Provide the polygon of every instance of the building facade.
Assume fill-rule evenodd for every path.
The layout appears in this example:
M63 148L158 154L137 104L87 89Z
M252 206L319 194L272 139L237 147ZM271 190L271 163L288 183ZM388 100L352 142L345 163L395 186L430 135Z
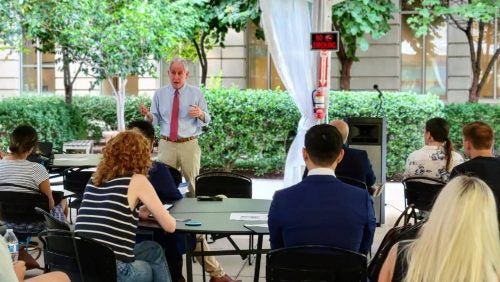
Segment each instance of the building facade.
M379 40L369 39L370 47L366 52L358 51L359 62L353 63L351 75L351 90L372 90L375 83L384 91L412 91L416 93L432 93L439 96L447 103L460 103L468 101L468 90L472 76L468 43L464 33L444 20L434 24L427 36L418 38L405 21L415 11L403 4L391 23L391 30ZM238 33L230 31L226 37L225 48L215 47L208 54L208 85L214 83L214 78L220 78L224 87L271 89L284 88L275 68L264 41L255 38L255 27L250 23L246 31ZM0 97L22 95L29 93L64 93L63 74L54 54L43 54L35 50L33 46L27 46L31 52L21 54L7 51L0 52ZM131 95L152 95L157 88L168 83L167 64L163 62L157 62L157 77L129 77L126 92ZM481 93L480 102L491 103L500 103L500 60L497 61ZM93 78L80 74L74 85L74 95L111 95L110 81L103 81L94 88L90 89ZM500 45L500 22L499 17L486 28L483 49L485 58L482 62L484 69L486 63ZM332 54L331 88L339 89L340 66L335 54ZM200 71L195 62L190 68L190 83L198 84ZM111 80L116 88L118 80Z

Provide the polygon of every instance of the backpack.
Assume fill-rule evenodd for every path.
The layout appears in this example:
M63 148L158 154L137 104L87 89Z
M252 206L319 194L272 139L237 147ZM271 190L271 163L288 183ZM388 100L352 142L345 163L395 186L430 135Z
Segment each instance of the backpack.
M398 218L393 228L390 229L384 237L376 253L373 257L369 264L367 272L371 282L378 281L378 277L383 264L388 255L389 252L393 245L400 241L414 239L416 238L420 229L424 225L424 220L417 222L417 214L413 205L413 203L406 208ZM413 217L413 224L410 222ZM401 221L403 224L399 226Z

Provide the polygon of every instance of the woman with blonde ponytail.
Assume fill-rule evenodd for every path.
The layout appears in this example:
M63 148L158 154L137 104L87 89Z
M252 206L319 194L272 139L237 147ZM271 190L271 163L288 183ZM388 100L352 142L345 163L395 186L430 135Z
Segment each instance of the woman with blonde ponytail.
M452 179L443 189L434 205L429 217L417 239L413 241L403 241L392 248L380 272L379 281L454 281L479 282L500 281L500 238L495 199L491 190L483 181L474 177L460 176Z

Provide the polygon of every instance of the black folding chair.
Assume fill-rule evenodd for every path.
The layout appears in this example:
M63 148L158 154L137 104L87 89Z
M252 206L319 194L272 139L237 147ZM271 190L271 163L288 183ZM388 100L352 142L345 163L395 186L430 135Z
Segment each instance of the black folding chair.
M367 188L367 187L366 183L356 179L350 177L338 175L337 178L338 179L343 182L347 184L349 184L366 190Z
M437 179L426 177L410 177L403 180L405 201L405 208L412 203L418 210L422 211L427 212L431 210L435 200L442 189L447 183L441 181Z
M252 182L250 178L234 173L217 171L219 172L208 172L197 176L195 180L196 184L196 196L209 196L224 195L230 198L252 198Z
M48 271L60 271L64 272L69 276L71 281L94 281L99 282L116 281L116 260L113 251L106 246L94 240L76 235L69 231L59 230L53 230L49 232L41 233L39 237L44 245L45 263Z
M83 170L86 168L69 168L63 171L63 185L64 189L73 193L73 194L65 196L65 198L68 198L68 206L70 209L70 223L72 223L72 214L71 209L76 209L78 215L78 209L80 208L83 197L84 190L90 179L94 171Z
M267 255L266 272L266 281L271 282L298 281L354 281L367 281L367 259L364 255L344 249L326 246L319 246L312 245L308 246L300 246L284 248L270 251Z
M198 175L195 180L196 184L196 196L212 196L223 195L229 198L252 198L252 183L251 179L245 176L229 172L215 171L217 172L209 172ZM210 234L213 241L223 238L226 238L237 251L239 248L232 238L228 235ZM249 248L253 249L253 237L251 234L249 241ZM241 255L242 259L246 259L247 255ZM251 256L249 256L249 263L251 266Z
M26 245L28 243L31 236L35 236L45 228L43 217L34 210L37 207L47 212L49 211L49 207L48 198L42 193L21 185L5 183L0 183L0 214L5 222L17 224L15 225L14 232L20 241L26 241ZM25 192L16 191L19 189L24 189L27 191Z
M43 249L45 268L45 272L57 271L61 271L67 274L71 281L81 281L80 272L75 252L72 234L69 230L62 230L50 229L39 234L38 236L43 245Z
M84 281L109 282L117 281L117 272L116 260L114 252L108 247L92 239L81 236L80 235L79 240L75 240L76 244L77 256Z
M65 222L63 222L57 219L49 213L44 210L39 208L40 207L35 207L35 211L39 214L43 216L45 220L46 229L49 231L54 230L62 230L69 231L71 230L69 225Z

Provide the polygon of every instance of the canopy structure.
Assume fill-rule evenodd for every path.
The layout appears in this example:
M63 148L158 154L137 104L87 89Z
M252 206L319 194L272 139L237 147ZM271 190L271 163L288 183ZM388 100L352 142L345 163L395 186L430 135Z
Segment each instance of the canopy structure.
M343 1L331 0L260 0L262 24L269 50L281 79L300 112L301 116L297 128L297 134L288 152L285 169L284 182L285 187L298 183L301 179L305 166L302 156L305 134L309 128L318 123L313 111L312 92L317 88L319 52L310 50L310 32L316 32L331 31L331 6ZM328 76L327 88L329 89L330 73L328 69ZM328 105L328 99L326 99L326 105Z

